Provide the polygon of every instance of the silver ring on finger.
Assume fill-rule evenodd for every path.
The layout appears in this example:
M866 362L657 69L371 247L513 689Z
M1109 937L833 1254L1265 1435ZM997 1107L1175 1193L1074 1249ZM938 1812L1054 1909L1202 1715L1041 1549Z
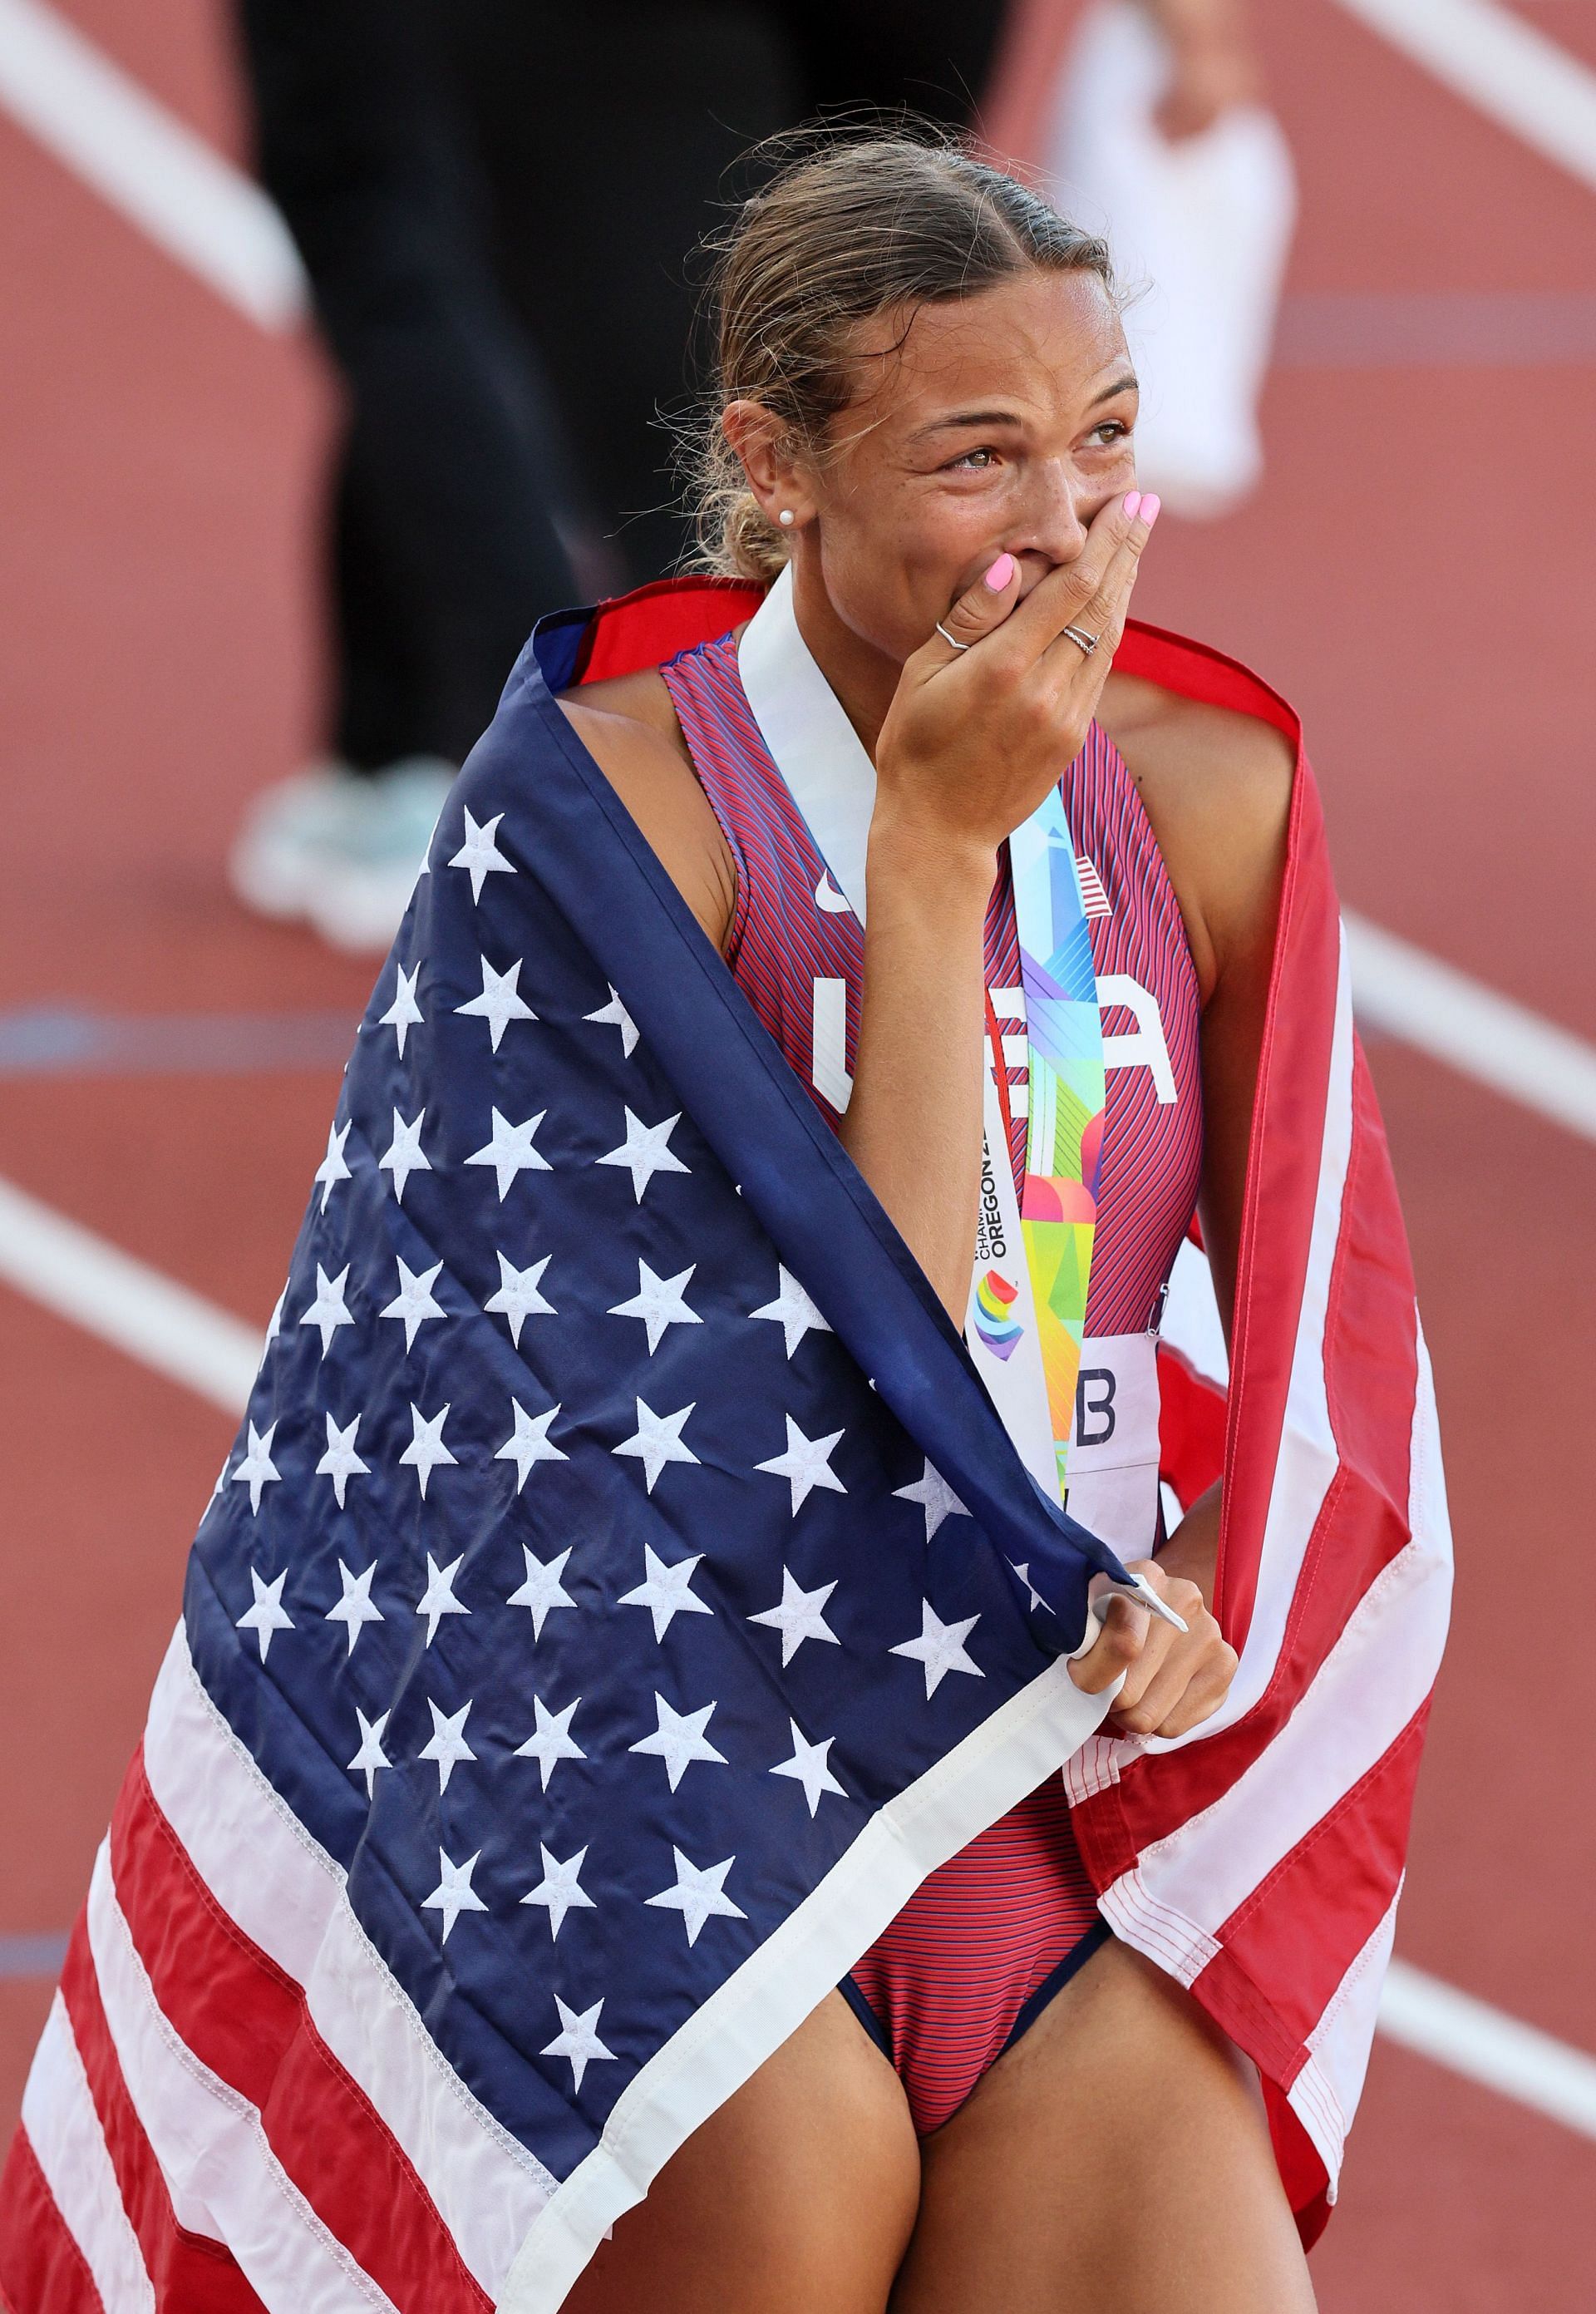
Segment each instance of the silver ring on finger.
M1061 633L1077 646L1086 657L1090 657L1098 648L1100 638L1092 636L1074 625L1065 625Z
M935 623L936 630L948 645L957 651L963 652L974 648L972 644L960 641L949 632L940 621Z

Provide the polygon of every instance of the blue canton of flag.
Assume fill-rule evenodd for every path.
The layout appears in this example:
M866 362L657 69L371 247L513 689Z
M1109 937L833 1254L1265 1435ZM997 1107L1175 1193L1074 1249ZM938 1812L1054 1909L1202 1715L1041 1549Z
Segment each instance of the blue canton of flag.
M1031 1485L923 1277L564 722L531 649L444 813L416 898L362 1025L245 1423L200 1531L185 1593L187 1640L200 1684L301 1829L339 1868L356 1921L465 2094L534 2161L551 2200L525 2239L505 2302L553 2308L602 2232L684 2136L802 2018L934 1866L1060 1764L1098 1719L1059 1657L1081 1637L1088 1577L1117 1564ZM560 680L560 631L538 646Z

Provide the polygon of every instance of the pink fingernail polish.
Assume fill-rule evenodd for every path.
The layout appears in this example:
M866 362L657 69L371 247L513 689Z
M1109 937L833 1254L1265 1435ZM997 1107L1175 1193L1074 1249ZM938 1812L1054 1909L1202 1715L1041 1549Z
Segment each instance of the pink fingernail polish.
M1141 500L1140 519L1150 531L1156 522L1161 508L1161 499L1156 494L1146 494Z
M1006 552L998 558L984 574L984 583L993 592L1002 591L1011 580L1016 566L1014 557Z
M1123 505L1123 511L1127 518L1133 520L1142 503L1142 492L1133 491L1125 497Z

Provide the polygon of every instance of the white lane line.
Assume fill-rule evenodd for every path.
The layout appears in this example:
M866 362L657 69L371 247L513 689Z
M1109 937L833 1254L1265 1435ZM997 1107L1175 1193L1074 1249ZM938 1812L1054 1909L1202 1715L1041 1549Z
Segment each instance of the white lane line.
M146 235L247 317L269 331L289 328L304 308L304 282L299 258L278 212L256 185L41 0L0 0L0 102L24 128Z
M1355 1008L1362 1021L1381 1029L1587 1139L1596 1140L1596 1050L1590 1043L1390 932L1351 914L1345 916Z
M1596 2140L1596 2058L1513 2018L1497 2009L1395 1958L1389 1965L1378 2025L1383 2036L1459 2074L1543 2114L1577 2133Z
M0 1179L0 1280L237 1418L246 1401L261 1356L261 1333L12 1184Z
M1596 190L1596 74L1565 49L1494 0L1339 0L1343 7L1422 66L1450 89L1549 160Z

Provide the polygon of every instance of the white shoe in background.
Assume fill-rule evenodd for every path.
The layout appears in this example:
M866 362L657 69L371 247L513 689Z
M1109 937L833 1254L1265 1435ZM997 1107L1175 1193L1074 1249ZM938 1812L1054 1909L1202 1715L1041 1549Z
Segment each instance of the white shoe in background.
M323 764L272 786L253 800L234 847L229 864L233 888L248 906L277 919L304 919L332 946L356 952L385 951L403 917L440 810L454 776L454 767L437 757L418 756L401 761L375 774L362 777L340 764Z

